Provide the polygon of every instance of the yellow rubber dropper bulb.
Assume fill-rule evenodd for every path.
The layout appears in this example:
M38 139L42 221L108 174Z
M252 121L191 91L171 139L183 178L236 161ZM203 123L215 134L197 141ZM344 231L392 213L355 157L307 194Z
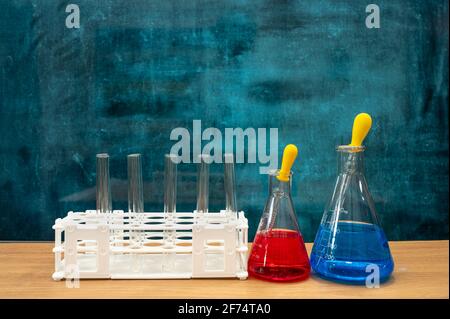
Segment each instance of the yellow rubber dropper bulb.
M367 135L372 125L372 119L370 115L366 113L360 113L355 117L353 125L352 134L352 138L351 142L348 146L355 146L357 147L362 145L363 141Z
M283 152L282 163L281 168L277 177L277 179L284 182L288 182L290 177L291 168L298 154L298 150L296 146L292 144L288 144L285 148Z

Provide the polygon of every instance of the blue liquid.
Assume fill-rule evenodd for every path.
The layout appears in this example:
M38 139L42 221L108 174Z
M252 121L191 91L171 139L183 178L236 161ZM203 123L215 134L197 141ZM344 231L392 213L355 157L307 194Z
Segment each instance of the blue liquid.
M311 255L311 266L314 272L323 278L338 281L356 284L364 284L368 276L374 274L374 265L378 266L380 279L380 283L386 281L389 277L393 270L394 266L386 237L382 229L375 225L362 223L348 222L338 222L337 231L332 241L334 232L329 228L321 226L316 237Z

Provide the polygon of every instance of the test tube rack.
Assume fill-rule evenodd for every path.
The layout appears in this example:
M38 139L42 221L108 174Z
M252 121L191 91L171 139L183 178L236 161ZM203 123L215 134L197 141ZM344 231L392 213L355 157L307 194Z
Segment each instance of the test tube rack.
M207 197L208 183L205 187L198 187L203 194L198 197L197 209L192 212L168 212L165 202L165 212L129 212L111 209L109 182L109 172L107 167L107 174L97 179L97 210L88 210L84 212L69 212L66 217L57 219L53 227L55 234L55 246L53 250L55 259L55 270L53 280L94 278L125 279L179 279L202 278L235 278L244 279L248 277L247 267L248 245L248 223L243 211L230 210L229 203L235 208L234 191L227 191L227 208L218 212L208 212L204 205L208 203ZM97 166L97 175L105 168ZM134 196L133 192L129 191L129 196ZM99 192L99 185L104 185ZM234 167L232 173L234 184Z

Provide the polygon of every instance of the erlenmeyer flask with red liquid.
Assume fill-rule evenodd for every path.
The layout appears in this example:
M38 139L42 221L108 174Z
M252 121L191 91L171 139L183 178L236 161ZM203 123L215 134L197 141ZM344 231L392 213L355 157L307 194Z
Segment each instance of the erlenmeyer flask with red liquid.
M266 203L252 247L248 263L248 271L251 276L265 280L278 282L295 281L299 281L308 278L310 271L310 265L307 252L299 228L291 196L291 185L292 177L291 168L298 152L295 145L289 144L284 150L281 169L272 172L269 176L269 197Z

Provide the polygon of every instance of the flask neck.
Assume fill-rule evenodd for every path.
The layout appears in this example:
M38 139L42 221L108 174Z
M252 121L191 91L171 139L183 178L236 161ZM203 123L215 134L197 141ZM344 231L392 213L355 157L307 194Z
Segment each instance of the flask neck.
M292 177L292 173L290 174L289 179L288 181L282 181L277 178L279 171L277 170L269 175L269 191L270 193L277 192L281 192L290 195L291 191Z
M338 148L338 166L339 174L364 174L364 149L354 150L344 149Z

